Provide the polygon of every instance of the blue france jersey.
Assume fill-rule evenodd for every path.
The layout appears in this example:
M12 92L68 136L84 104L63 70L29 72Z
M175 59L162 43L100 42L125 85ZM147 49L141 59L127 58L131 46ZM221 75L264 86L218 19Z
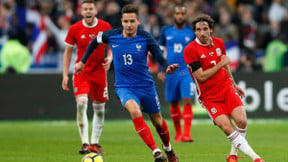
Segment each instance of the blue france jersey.
M191 42L195 39L195 35L193 31L192 27L188 26L182 29L178 29L173 25L168 25L170 26L166 26L161 29L159 42L160 46L165 46L167 49L167 59L170 65L176 63L180 66L178 70L183 68L184 67L186 68L187 66L184 60L184 56L183 52L185 47Z
M103 33L102 37L103 43L108 43L112 51L113 55L113 60L115 75L115 87L139 87L155 85L153 79L148 70L147 61L147 56L148 50L156 57L160 64L162 64L165 69L168 65L163 57L159 46L150 34L141 29L137 29L137 35L131 38L123 37L122 30L123 32L123 27L118 29L110 30Z

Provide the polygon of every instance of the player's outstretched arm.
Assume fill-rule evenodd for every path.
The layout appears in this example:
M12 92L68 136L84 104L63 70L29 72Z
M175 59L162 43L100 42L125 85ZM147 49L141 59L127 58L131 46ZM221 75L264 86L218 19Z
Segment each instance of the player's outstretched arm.
M93 39L89 44L80 62L76 63L74 67L74 70L77 75L81 73L81 72L84 68L85 64L86 63L88 59L91 54L98 46L99 45L97 41L97 37Z

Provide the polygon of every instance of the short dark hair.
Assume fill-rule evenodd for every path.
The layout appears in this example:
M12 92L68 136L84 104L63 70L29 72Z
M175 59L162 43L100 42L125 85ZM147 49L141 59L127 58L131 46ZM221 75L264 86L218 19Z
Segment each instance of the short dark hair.
M186 6L183 4L177 4L174 6L173 13L177 12L176 11L176 8L183 8L185 11L186 13L187 9Z
M124 6L121 11L121 15L123 16L123 14L128 13L135 13L138 19L139 15L138 10L138 6L137 6L133 4L129 4L125 6Z
M197 16L192 22L192 26L195 31L196 29L196 23L201 22L207 22L210 29L213 29L215 21L208 15L206 14L201 14Z
M96 7L96 3L95 0L82 0L82 3L80 4L89 3L93 3Z

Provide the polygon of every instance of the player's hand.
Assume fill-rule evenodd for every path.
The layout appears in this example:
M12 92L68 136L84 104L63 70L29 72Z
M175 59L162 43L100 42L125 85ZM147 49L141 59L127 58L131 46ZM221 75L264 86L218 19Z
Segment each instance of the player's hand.
M171 64L173 65L169 65L166 70L167 75L168 74L171 74L175 72L177 69L178 67L179 69L179 65L177 64Z
M64 78L63 76L62 83L62 89L66 91L69 91L68 84L69 78L70 77L66 76Z
M236 91L240 97L241 99L245 97L245 94L242 88L241 89L238 85L234 85L234 87Z
M80 61L81 62L76 63L74 67L74 70L77 75L79 75L84 68L85 64Z
M112 62L112 57L107 56L104 60L104 64L103 62L102 65L105 69L105 70L109 70Z
M157 75L158 79L163 82L165 82L166 77L164 72L159 72Z
M221 61L223 65L223 66L228 65L229 65L231 61L229 57L226 55L222 55L221 57Z

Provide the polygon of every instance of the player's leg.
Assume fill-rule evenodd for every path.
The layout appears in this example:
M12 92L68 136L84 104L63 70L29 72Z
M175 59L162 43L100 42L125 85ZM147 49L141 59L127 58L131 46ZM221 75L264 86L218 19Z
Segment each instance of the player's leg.
M181 111L180 106L178 101L174 102L170 102L170 115L174 125L175 131L175 135L176 133L174 140L174 142L181 142L182 137L181 122Z
M193 102L192 99L193 99L195 95L194 88L194 84L190 76L190 75L188 76L183 76L183 78L180 83L180 87L181 95L183 106L183 113L182 115L184 123L184 127L183 131L182 140L184 142L192 142L194 141L192 137L191 139L190 133L192 124L193 116L192 106Z
M151 87L146 89L145 89L142 94L141 98L143 109L144 112L148 113L149 116L152 123L156 129L156 130L162 141L163 145L163 149L164 149L167 156L169 162L177 162L178 160L178 158L175 153L170 143L170 135L166 121L163 118L161 114L161 111L160 104L156 90L156 88L155 87Z
M125 107L128 112L129 112L133 122L135 128L138 134L147 146L152 150L154 158L160 161L162 161L166 160L161 151L156 144L151 132L150 128L149 128L144 119L142 113L140 109L140 102L138 97L136 96L137 90L133 89L123 88L116 88L116 93L121 102L123 107Z
M89 129L88 122L87 112L88 100L88 94L90 90L89 87L89 83L86 79L84 75L74 75L73 79L73 83L74 93L76 100L76 110L77 108L76 115L76 120L78 129L82 144L82 146L79 152L81 154L85 154L89 152L90 152L89 146L88 127Z
M82 147L79 152L81 154L85 154L89 152L90 152L89 146L88 129L89 128L88 123L87 111L88 99L87 95L78 95L77 97L76 95L77 109L76 117L77 125L78 129L82 144Z
M175 75L166 75L165 92L165 98L170 104L170 114L175 130L175 134L174 142L181 142L182 137L181 122L181 109L179 103L181 95L180 96L179 84L179 80L174 80L179 78L177 77L172 77Z
M246 140L247 126L247 117L246 112L244 108L244 106L238 106L232 111L231 116L235 122L236 123L236 127L235 129L239 134L241 136ZM252 148L252 146L250 151L249 147L246 151L249 153L244 153L253 159L255 161L256 159L260 159L260 156L256 154ZM235 148L236 151L237 149L234 144L233 146L233 150L231 149L232 152ZM247 142L248 144L248 141ZM231 152L230 153L231 155Z
M145 143L152 151L154 158L158 161L164 161L166 160L161 151L156 144L151 132L150 128L149 128L144 119L139 105L135 100L128 100L125 105L125 107L128 111L129 112L133 122L135 128L137 132L142 139Z
M232 87L231 87L227 89L226 94L227 95L229 96L229 100L226 100L226 109L235 122L236 125L235 130L236 134L239 134L243 139L243 141L239 140L245 144L242 146L242 151L241 149L239 150L250 157L254 160L260 157L257 155L248 143L245 137L246 136L247 126L247 116L241 99L237 94L234 88ZM232 146L231 148L230 155L237 155L237 150L239 149L232 141ZM229 157L228 155L227 160Z
M183 131L182 140L184 142L193 142L194 140L190 135L191 128L192 124L193 117L192 106L192 99L190 98L184 98L183 100L182 98L183 104L183 113L182 117L183 115L184 127Z
M104 80L99 80L94 84L91 85L91 97L93 101L93 114L92 127L91 142L91 146L90 144L91 151L96 152L101 154L105 152L102 151L100 144L99 146L99 142L103 128L104 124L105 112L105 101L109 100L108 99L108 93L107 91L106 80L102 79Z
M231 118L232 117L236 124L235 128L238 133L239 131L239 134L245 138L246 137L247 127L247 120L246 113L243 106L239 106L233 110L231 114ZM231 144L231 150L229 155L236 155L237 157L237 153L238 149L233 146L235 145Z
M250 157L254 160L258 158L260 158L253 150L250 146L247 141L244 137L240 135L240 133L236 131L228 115L218 115L214 120L215 124L227 135L227 137L234 146L234 147L238 149L245 154Z

